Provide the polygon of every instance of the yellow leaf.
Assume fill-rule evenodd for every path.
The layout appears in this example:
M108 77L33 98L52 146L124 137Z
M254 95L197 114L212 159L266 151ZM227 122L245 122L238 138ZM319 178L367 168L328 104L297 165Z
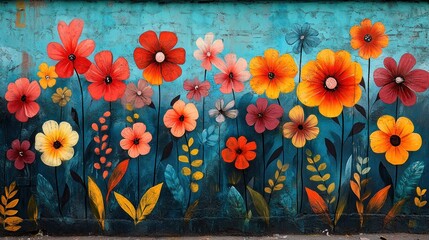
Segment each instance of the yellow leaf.
M335 203L336 198L337 197L333 196L330 201L329 203L332 204L334 201Z
M279 176L279 171L277 170L276 169L274 178L277 179Z
M191 182L190 187L191 191L194 193L198 192L199 190L199 185L197 183L193 182Z
M421 196L425 195L425 194L427 190L428 189L423 189L421 192Z
M404 199L397 201L389 211L386 215L384 219L384 226L388 225L400 212L402 210L402 206L404 205L407 199Z
M289 164L286 164L282 166L281 170L282 172L286 172L289 167Z
M317 172L317 169L312 165L307 165L306 169L307 167L307 171L308 170L311 172Z
M268 182L269 186L272 187L274 186L274 181L271 179L269 179Z
M426 199L425 201L423 201L421 202L419 207L424 207L427 203Z
M284 185L285 184L280 183L276 185L275 186L273 190L275 191L278 191L282 189Z
M332 183L328 186L327 193L330 194L335 190L335 183Z
M163 183L160 183L148 189L141 199L137 210L137 223L141 222L143 220L152 212L155 207L157 203L162 189Z
M319 181L323 181L322 177L321 177L318 175L314 175L310 177L311 182L312 181L317 181L315 182Z
M190 153L191 153L192 156L194 156L198 154L199 152L199 150L197 149L192 149Z
M318 166L318 171L322 171L326 169L327 165L326 163L323 163Z
M127 116L126 118L127 122L131 123L135 122L134 121L131 116Z
M282 182L286 180L286 176L280 176L277 181L280 182Z
M17 194L18 190L17 190L10 192L8 197L6 198L11 199Z
M352 180L350 180L350 186L352 190L355 195L359 200L361 199L360 192L360 188L358 184Z
M282 163L279 159L277 162L277 168L280 170L282 167Z
M3 205L0 205L0 215L5 215L5 209ZM1 225L1 221L0 223Z
M307 156L311 157L312 155L312 151L310 149L306 149L306 151L305 152Z
M194 211L198 205L199 201L200 200L197 200L191 204L186 211L184 216L184 220L185 222L189 222L192 217Z
M136 224L136 210L132 203L124 196L116 192L114 192L114 195L119 205L124 211L126 213L132 218L135 224Z
M330 179L330 174L328 173L326 174L322 177L323 182L324 181L326 181Z
M192 178L197 181L202 179L204 176L204 174L200 171L198 171L192 174Z
M338 203L337 204L337 209L335 213L335 217L334 224L337 224L342 215L347 204L347 202L348 198L343 197L341 198L340 198ZM335 201L335 197L333 197L330 203L333 203Z
M360 178L359 174L355 173L354 174L354 178L357 184L360 186Z
M183 151L188 152L189 151L189 147L185 144L183 144L182 147Z
M16 210L6 210L5 215L9 216L13 216L17 214L19 212Z
M422 196L421 188L417 186L416 188L416 192L417 196Z
M14 200L13 200L6 205L6 209L10 209L13 208L18 204L19 200L20 199L16 199Z
M311 157L307 157L307 161L311 164L314 164L314 162L312 158Z
M8 231L14 232L19 230L21 227L22 226L10 225L8 227L7 225L4 229Z
M188 157L184 155L180 155L178 158L179 161L184 163L188 163L189 161Z
M95 217L98 221L102 229L103 231L104 229L105 213L104 203L104 199L102 195L101 191L95 182L92 178L88 176L88 196L90 200L90 203L91 209Z
M11 225L17 225L21 223L22 221L23 223L23 219L19 217L14 216L12 217L7 217L4 221L6 224Z
M254 206L257 212L265 221L268 226L269 224L270 216L269 207L263 196L259 193L251 188L252 187L247 186L247 188L251 196L253 203Z
M5 206L7 205L7 200L5 196L3 195L2 194L1 199L2 205Z
M264 191L269 194L272 192L271 188L267 187L266 188L265 186Z
M183 172L181 173L185 176L189 176L191 173L191 169L188 167L183 167L181 172Z
M9 192L11 192L15 189L16 185L16 181L15 181L11 183L9 187Z
M421 203L419 198L417 197L415 197L414 200L415 205L418 207L420 206L420 202Z
M29 219L34 221L37 225L38 213L38 209L36 201L34 195L31 195L31 196L28 203L27 210L27 214Z
M191 137L188 142L188 146L191 147L193 145L194 141L193 137Z
M316 187L321 191L322 191L322 192L327 190L328 189L324 186L326 185L320 184Z
M316 154L318 155L315 155L313 159L316 164L321 158L320 154Z
M203 160L195 160L193 161L192 161L191 165L194 167L199 167L203 164Z

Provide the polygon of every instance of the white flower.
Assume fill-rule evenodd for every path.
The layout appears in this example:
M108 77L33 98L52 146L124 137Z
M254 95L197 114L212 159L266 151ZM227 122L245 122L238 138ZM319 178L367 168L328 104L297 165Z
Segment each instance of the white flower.
M232 119L236 118L238 114L238 110L236 109L231 109L235 106L235 101L233 100L228 103L224 107L224 100L222 99L218 99L215 104L215 109L210 109L209 112L210 117L215 117L216 122L221 123L225 122L225 117Z

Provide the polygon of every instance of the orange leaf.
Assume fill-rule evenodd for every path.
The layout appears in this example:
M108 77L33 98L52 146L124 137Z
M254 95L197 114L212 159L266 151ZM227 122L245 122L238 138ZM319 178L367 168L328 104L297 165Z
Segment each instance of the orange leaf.
M106 111L103 115L105 117L110 117L111 113L110 111Z
M94 136L94 138L93 138L96 143L100 143L100 139L99 136Z
M323 199L317 192L310 189L306 187L305 189L308 197L309 203L313 212L316 214L323 214L322 218L332 227L332 222L329 213L328 207L326 203Z
M108 129L108 125L102 125L101 127L101 131L106 131Z
M111 175L108 182L108 189L106 197L106 204L108 201L110 193L119 183L122 179L126 172L128 167L129 159L126 159L118 164Z
M107 150L106 148L105 154L107 154L107 155L111 153L112 152L112 148L108 148Z
M360 188L357 183L352 180L350 180L350 186L353 192L360 201Z
M406 201L406 199L403 199L395 203L393 207L389 211L386 216L384 220L384 224L385 226L393 220L400 212L402 208L402 207Z
M101 145L101 150L105 150L107 147L107 142L103 142L102 147Z
M106 157L102 156L101 158L100 156L100 162L101 164L105 164L106 160Z
M100 155L100 149L98 147L94 149L94 153L97 155Z
M391 186L392 185L388 185L376 193L370 200L367 206L367 213L376 213L381 210L387 198L387 195Z
M106 120L104 117L100 117L99 120L100 123L103 124L107 121Z
M94 168L98 170L102 168L101 167L99 163L94 163Z
M101 140L103 141L103 142L107 140L108 136L106 133L105 135L103 135Z
M91 126L94 131L98 131L99 129L98 125L96 123L92 123L92 125Z

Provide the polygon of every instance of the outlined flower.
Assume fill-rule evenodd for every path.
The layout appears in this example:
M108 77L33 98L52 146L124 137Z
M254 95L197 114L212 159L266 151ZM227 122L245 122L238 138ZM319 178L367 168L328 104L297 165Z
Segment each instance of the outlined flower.
M429 87L429 74L427 71L420 69L413 69L416 63L416 58L411 54L407 53L402 55L398 65L394 58L388 57L384 59L384 64L385 68L379 68L374 71L374 80L377 86L381 88L379 94L380 99L385 103L390 104L395 102L398 97L405 106L411 106L415 104L417 99L415 92L425 92Z
M278 51L274 49L268 49L264 52L264 56L258 56L253 58L250 62L250 73L252 74L252 78L250 81L250 85L253 91L259 95L263 94L265 92L267 98L273 99L277 99L280 93L289 93L294 89L295 85L294 78L298 71L297 65L292 57L288 54L284 54L280 56Z
M50 59L59 61L54 68L60 78L68 78L72 76L74 69L78 74L83 74L91 67L91 62L87 58L95 50L95 42L90 39L83 40L78 45L78 41L81 35L84 25L84 21L80 19L73 19L68 26L64 21L59 21L57 28L61 41L63 45L57 42L52 42L47 45L47 52Z
M24 169L25 165L26 164L30 164L34 162L35 158L35 154L34 152L30 150L30 143L28 140L24 140L21 143L19 139L15 139L12 143L11 145L11 149L8 150L6 154L8 160L13 161L14 163L14 167L19 170L20 170Z
M380 22L376 22L373 26L370 19L364 19L359 25L353 26L350 30L350 34L352 38L350 42L352 49L359 49L358 53L361 58L365 59L374 58L378 58L382 52L382 48L388 47L389 39L385 32L385 26Z
M150 105L152 102L153 90L146 80L142 79L140 79L137 84L137 86L133 83L129 83L126 88L125 93L123 97L126 103L131 105L134 110L134 108L138 109L143 107L146 105Z
M231 163L235 161L235 167L240 170L246 169L251 165L248 163L256 158L256 142L254 141L249 142L245 136L240 136L238 139L234 137L229 137L226 143L226 148L222 150L221 154L224 161L228 163Z
M183 86L184 90L188 91L187 98L189 99L193 99L196 101L200 101L202 97L207 97L209 93L210 85L210 81L206 81L200 82L196 77L193 81L188 79L184 81Z
M297 88L297 95L299 100L305 105L309 107L319 106L319 111L323 116L333 118L341 114L343 107L352 107L361 99L362 91L359 85L362 78L362 69L360 64L356 62L352 62L351 56L348 52L343 50L335 52L329 49L324 49L318 53L316 60L309 61L303 68L302 73L302 81Z
M41 158L42 162L48 166L55 167L61 165L62 161L67 161L71 159L74 155L74 151L73 147L78 143L79 137L78 133L72 129L72 126L67 122L62 122L59 124L53 120L47 120L42 126L43 132L37 134L35 138L35 149L42 153Z
M63 88L57 88L55 93L52 94L51 98L53 103L57 104L61 107L65 107L70 100L72 95L72 90L66 87Z
M238 110L236 109L231 109L235 106L235 101L233 100L227 103L225 107L224 103L224 99L218 99L215 104L215 109L210 109L209 112L209 116L213 118L214 117L217 123L223 123L226 119L226 117L231 119L235 119L236 118L238 114Z
M387 115L383 115L377 120L377 125L380 130L377 130L370 135L370 145L372 150L376 153L385 153L386 160L393 165L403 165L408 159L409 155L408 151L415 151L419 150L422 144L422 138L418 133L414 133L414 126L411 120L405 117L401 117L396 120L396 122L394 117Z
M136 158L139 156L148 154L150 151L150 146L149 144L152 139L151 133L146 131L146 125L142 123L135 123L130 127L125 127L121 132L121 136L124 138L120 142L121 149L128 150L128 155L132 158Z
M43 63L39 65L39 72L37 73L38 77L40 77L39 83L42 88L45 89L48 87L53 87L56 83L56 78L58 78L58 76L56 72L55 71L55 66L48 66L46 62L45 64L43 61Z
M182 75L182 71L180 65L185 63L185 48L177 48L173 49L178 40L176 34L172 32L168 32L164 31L159 34L159 39L154 31L147 31L139 36L139 41L143 48L137 47L134 51L134 59L138 68L140 69L144 69L143 76L151 85L161 85L163 81L172 82Z
M287 33L285 38L286 42L290 45L293 45L293 52L297 54L301 53L303 50L306 54L310 53L311 49L318 46L319 45L321 41L318 37L319 34L318 31L311 27L309 23L304 23L303 25L295 24L292 29L292 30Z
M130 72L127 60L123 57L119 57L114 63L113 60L113 54L109 51L101 51L94 56L95 64L92 64L88 71L85 74L87 81L92 83L88 86L88 90L91 96L95 100L100 100L103 96L105 101L112 102L117 100L122 97L126 89L126 85L123 81L129 78Z
M185 104L185 102L181 100L177 100L173 105L172 109L167 110L163 118L164 123L167 128L171 128L171 134L176 137L181 137L185 134L185 130L189 132L195 129L197 124L196 121L198 119L199 115L198 111L196 107L193 103L189 103Z
M216 66L217 67L219 67L222 61L217 55L223 51L224 47L222 40L218 39L214 41L214 35L211 31L205 35L204 41L201 37L197 39L196 44L199 49L194 51L194 52L193 56L198 60L202 61L201 65L205 70L210 71L212 68L212 64Z
M266 130L272 130L276 128L280 123L279 118L283 117L283 109L280 105L276 104L272 104L268 105L268 100L264 98L257 98L256 105L250 104L247 108L246 121L249 126L254 126L256 133L262 133Z
M312 114L305 119L304 112L303 108L299 105L293 107L289 112L289 117L292 122L286 122L283 126L283 136L286 138L291 139L292 143L296 148L300 148L304 147L307 141L315 139L318 136L319 132L318 124L318 120L316 116Z
M40 108L39 103L35 102L41 93L40 87L36 81L30 81L26 78L19 78L13 83L9 83L7 91L4 98L8 101L7 108L10 113L15 115L16 119L21 122L27 122L29 118L33 117L39 112Z
M237 59L237 55L229 53L225 57L225 62L221 61L217 67L221 72L215 75L214 78L216 84L221 84L220 91L225 94L229 94L233 91L237 93L244 90L244 82L248 81L250 77L250 73L246 70L247 66L247 61L242 58Z

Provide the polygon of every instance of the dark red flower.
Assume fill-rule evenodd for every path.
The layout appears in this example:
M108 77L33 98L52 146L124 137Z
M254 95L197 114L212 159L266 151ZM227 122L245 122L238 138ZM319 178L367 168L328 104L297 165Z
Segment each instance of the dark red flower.
M21 170L25 167L25 164L30 164L34 162L35 158L35 154L33 151L29 150L30 148L30 143L28 140L24 140L21 144L20 140L17 139L12 142L11 146L12 148L8 150L6 155L7 155L8 160L13 161L14 161L14 165L16 169Z
M254 125L256 133L262 133L266 130L272 130L276 128L280 123L279 118L283 117L283 110L281 106L277 104L268 105L268 100L264 98L260 98L256 100L256 105L250 104L247 108L246 122L250 126Z

